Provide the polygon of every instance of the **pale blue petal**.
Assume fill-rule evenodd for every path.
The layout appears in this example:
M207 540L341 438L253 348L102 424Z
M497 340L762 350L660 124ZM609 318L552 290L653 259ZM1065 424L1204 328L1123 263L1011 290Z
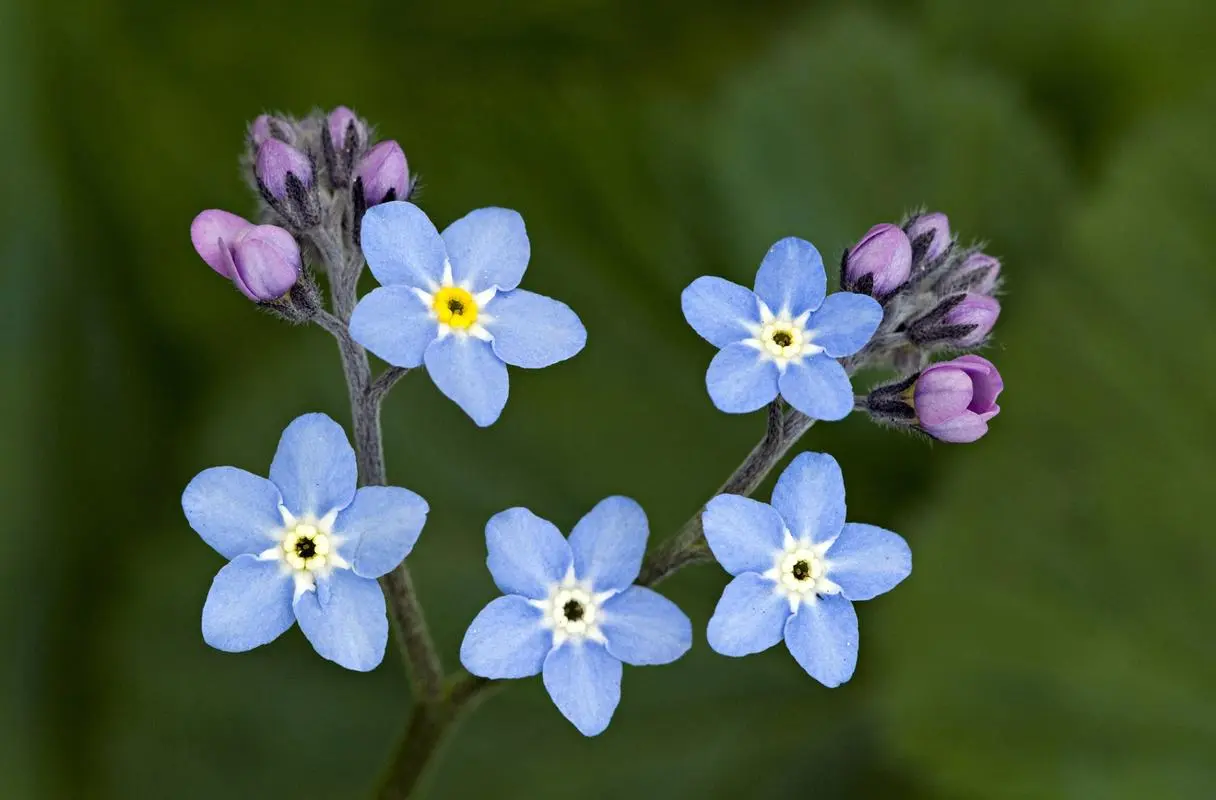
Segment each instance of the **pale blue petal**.
M684 289L681 299L683 313L690 326L702 337L718 348L723 348L751 336L750 326L759 325L759 305L756 295L750 290L719 277L705 276L697 279Z
M491 207L474 210L445 229L442 235L452 267L454 283L468 288L475 293L494 287L504 291L515 289L522 279L530 257L530 246L523 219L517 211Z
M637 502L627 497L613 496L601 501L577 523L569 537L569 545L573 555L575 572L578 579L591 582L594 591L599 592L614 590L621 591L629 587L639 574L648 536L648 522L644 511Z
M269 472L270 480L280 489L285 507L297 517L312 514L319 518L334 510L344 509L354 497L357 481L357 470L355 454L341 426L325 414L313 413L298 417L284 430Z
M848 522L826 554L828 565L827 577L840 586L845 597L853 601L869 600L892 589L911 573L911 551L905 540L896 533L871 525Z
M772 495L772 505L782 517L796 539L808 539L815 544L827 541L839 534L845 523L846 509L843 476L839 465L832 456L822 453L804 452L795 457L778 479Z
M519 595L539 600L547 597L551 585L561 581L566 575L572 563L571 548L556 526L524 508L512 508L494 515L486 524L487 565L496 584L504 593Z
M706 385L712 401L719 410L729 413L747 413L763 407L776 398L778 393L778 369L773 361L761 358L759 350L746 344L736 343L723 348L712 360L706 375Z
M453 334L433 342L427 347L424 357L426 368L433 381L443 394L460 406L478 426L484 427L494 423L500 415L508 399L509 387L506 364L493 352L490 343L468 336Z
M761 263L755 282L755 292L768 306L774 314L785 312L794 317L818 308L823 301L826 293L826 274L821 256L816 248L808 241L795 237L786 237L772 246Z
M182 495L182 506L189 524L207 544L229 560L246 553L259 553L274 544L277 530L282 527L282 518L278 509L281 498L278 488L269 480L232 466L206 469L191 480Z
M790 362L780 377L779 384L781 395L794 408L812 418L828 421L837 421L847 416L854 409L854 400L851 382L844 368L833 359L820 355L797 362Z
M484 308L491 320L484 325L493 336L492 347L496 355L509 365L526 368L543 368L567 359L581 351L585 345L587 336L585 328L576 314L565 304L547 297L524 290L516 290L497 294Z
M675 661L690 649L692 640L691 622L675 603L647 588L634 586L606 601L602 608L603 618L601 628L606 638L606 648L610 654L624 662L635 666L668 664Z
M256 556L245 554L237 557L220 570L215 577L205 602L202 617L202 633L205 642L214 648L229 652L243 652L270 642L290 628L295 619L291 609L293 582L289 575L283 573L277 561L259 561Z
M581 642L569 642L549 653L543 664L543 683L560 712L585 736L594 736L606 729L619 702L622 665L620 661L609 654L603 646L585 640Z
M398 367L413 368L421 365L426 347L438 336L438 324L426 306L410 287L399 286L377 288L362 298L354 310L350 322L350 334L354 340L385 361Z
M460 650L460 662L471 674L488 679L511 679L529 677L539 673L552 646L553 632L542 626L542 612L518 595L506 595L496 599L483 608L466 631Z
M372 273L381 284L422 288L430 292L440 281L444 273L445 250L444 243L436 229L424 212L413 204L402 201L394 201L374 206L365 212L361 229L361 244L364 256Z
M705 537L714 556L727 572L733 575L739 575L745 572L763 572L773 567L777 553L783 550L785 524L778 512L770 505L737 495L723 494L715 497L707 504L702 519Z
M852 603L841 595L818 596L811 604L804 604L785 624L785 640L787 648L807 673L827 687L836 687L850 679L856 667L859 638L858 621Z
M388 624L384 595L376 581L360 577L346 569L335 569L328 578L318 578L315 591L304 592L295 603L295 613L302 631L319 655L348 669L363 672L373 669L382 661L388 637Z
M427 502L416 493L400 487L368 486L358 490L352 503L336 517L334 532L346 540L341 545L341 554L351 561L353 572L364 578L378 578L398 566L410 552L419 538L429 510Z
M853 355L868 343L882 321L883 311L881 304L872 297L855 293L839 292L828 296L818 310L811 315L807 323L807 329L811 334L813 343L823 348L828 356L838 358Z
M707 640L712 649L723 655L739 657L767 650L780 641L783 635L786 619L791 615L789 603L785 596L777 591L773 581L754 573L745 573L735 578L725 588L707 628Z

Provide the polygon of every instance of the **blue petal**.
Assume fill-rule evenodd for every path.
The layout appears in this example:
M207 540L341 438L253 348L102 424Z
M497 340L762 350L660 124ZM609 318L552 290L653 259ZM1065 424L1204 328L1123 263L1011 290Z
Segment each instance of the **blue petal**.
M770 505L737 495L723 494L715 497L707 504L702 519L705 537L714 556L727 572L733 575L739 575L745 572L764 572L774 566L776 554L783 551L785 523L778 512Z
M796 539L807 539L814 543L828 541L840 533L845 523L846 509L843 476L839 465L832 456L821 453L804 452L793 459L776 483L772 497L772 503Z
M543 664L543 682L557 708L584 736L594 736L606 729L619 702L622 665L620 661L609 654L603 646L585 640L581 642L569 642L549 653Z
M429 508L425 500L413 492L400 487L370 486L358 490L352 503L338 516L334 526L335 533L347 539L341 545L341 553L351 561L353 571L363 578L378 578L398 566L410 552L417 541L425 523Z
M429 310L412 289L402 286L379 287L363 297L354 310L350 322L350 334L354 340L388 363L402 368L413 368L422 365L425 348L438 336L438 325Z
M871 525L848 522L826 554L828 565L828 578L840 586L845 597L853 601L869 600L892 589L911 573L911 551L905 540L896 533Z
M234 467L218 467L204 470L191 481L183 492L182 506L189 524L207 544L229 560L246 553L259 553L273 545L276 533L282 526L282 518L278 509L281 497L278 489L271 481Z
M348 669L363 672L374 668L382 661L388 637L388 624L384 595L376 581L360 577L346 569L335 569L328 577L318 579L315 591L304 592L295 602L295 613L302 631L319 655Z
M836 687L850 679L856 667L859 637L858 622L852 603L841 595L818 596L811 604L803 604L785 625L785 640L787 648L807 673L827 687Z
M841 420L854 409L854 400L851 382L844 368L836 361L825 356L819 355L797 362L790 362L780 377L779 384L782 397L794 408L812 418L829 421Z
M690 649L692 638L691 622L675 603L647 588L634 586L606 601L602 607L603 619L601 627L607 640L606 647L610 655L624 662L635 666L667 664L675 661Z
M542 612L518 595L507 595L496 599L483 608L466 631L460 650L460 662L471 674L490 679L511 679L528 677L538 674L552 646L553 633L542 625Z
M705 276L694 280L682 293L681 302L683 313L690 326L702 337L718 348L723 348L751 336L750 326L759 324L759 306L756 295L750 290L719 277Z
M786 237L772 246L761 263L755 282L755 292L774 314L785 312L791 316L796 317L807 311L814 311L823 303L826 292L826 274L821 256L816 248L808 241L795 237Z
M361 244L364 256L372 273L381 284L422 288L431 292L439 283L444 273L445 251L444 243L436 229L423 211L413 204L401 201L395 201L378 205L368 209L362 221Z
M291 609L293 584L289 575L285 574L277 561L260 561L255 555L239 555L219 571L215 577L205 602L202 617L202 634L206 643L215 648L229 652L243 652L270 642L290 628L295 619Z
M783 594L779 593L774 582L755 573L745 573L735 578L725 588L707 628L708 643L713 650L727 656L739 657L763 651L781 641L786 621L790 614L789 602Z
M509 387L506 365L493 351L489 343L470 336L453 334L433 342L427 347L424 357L426 368L436 386L467 413L478 426L484 427L496 422L507 402Z
M823 348L829 357L838 358L853 355L868 343L882 321L883 311L881 304L871 297L854 293L840 292L828 296L818 310L811 315L807 323L807 329L812 332L812 342Z
M487 565L496 584L504 593L519 595L539 600L548 596L550 586L565 577L572 563L570 546L557 528L550 522L541 518L524 508L512 508L494 515L486 524Z
M324 414L313 413L298 417L284 430L269 472L270 480L280 489L285 507L297 517L312 514L319 518L332 511L345 508L354 497L357 481L357 470L355 454L341 426Z
M763 358L756 348L737 342L721 349L711 362L706 375L706 385L712 401L719 410L729 413L745 413L757 410L774 400L778 393L778 370L774 362Z
M530 257L530 246L523 219L517 211L491 207L475 210L450 225L442 235L452 267L454 282L476 293L494 287L504 291L515 289L522 279Z
M586 342L586 331L577 315L565 304L547 297L524 290L515 290L496 295L486 306L486 313L492 319L484 325L493 336L492 346L495 354L507 364L525 368L543 368L570 358L582 350Z
M575 573L579 580L590 581L595 592L622 591L632 585L639 574L648 536L648 522L644 511L637 502L627 497L613 496L601 501L577 523L569 537L569 545L573 555Z

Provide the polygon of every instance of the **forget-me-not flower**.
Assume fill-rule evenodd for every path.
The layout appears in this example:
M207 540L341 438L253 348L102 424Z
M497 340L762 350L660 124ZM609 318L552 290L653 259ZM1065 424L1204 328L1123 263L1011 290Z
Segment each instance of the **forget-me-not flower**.
M561 302L518 288L531 254L523 219L516 211L499 208L480 208L453 223L440 235L422 210L409 202L395 201L369 208L362 222L361 243L368 266L382 286L361 299L350 320L351 337L378 356L397 367L414 368L424 364L436 386L481 426L491 425L500 416L508 397L507 365L528 368L543 368L578 354L586 342L585 328L571 309Z
M356 457L342 428L325 414L313 413L298 417L284 430L267 479L230 466L205 469L186 487L181 503L191 527L215 550L231 561L215 576L203 609L202 630L206 643L225 652L243 652L272 641L296 623L319 654L351 670L372 670L383 659L388 633L385 598L375 579L395 568L408 554L419 537L428 512L427 502L404 488L380 486L357 488Z
M494 581L505 594L488 604L471 623L461 647L461 662L472 674L493 679L524 678L543 672L543 683L560 712L585 736L595 736L607 727L620 698L622 662L637 666L667 664L681 657L691 646L691 625L687 616L673 603L650 589L632 585L639 573L648 534L647 518L638 503L624 497L610 497L600 502L578 522L567 540L553 524L522 508L509 509L492 517L486 527L488 566Z
M721 278L707 276L696 279L682 294L682 309L688 322L698 334L720 349L708 368L706 379L709 394L716 407L725 412L742 413L758 410L780 395L795 409L815 419L838 420L848 415L855 405L847 371L835 360L856 353L869 341L883 318L882 306L870 296L844 292L826 296L826 275L821 255L811 243L793 236L774 243L759 266L754 292Z
M707 637L712 649L727 656L742 656L766 650L783 639L788 649L810 676L832 688L848 680L854 672L858 651L858 621L852 604L887 592L911 573L911 552L899 535L876 526L845 522L845 498L842 472L833 457L820 453L804 453L795 458L776 483L771 505L734 495L719 495L708 503L703 518L705 537L716 559L734 578L724 591L708 626Z

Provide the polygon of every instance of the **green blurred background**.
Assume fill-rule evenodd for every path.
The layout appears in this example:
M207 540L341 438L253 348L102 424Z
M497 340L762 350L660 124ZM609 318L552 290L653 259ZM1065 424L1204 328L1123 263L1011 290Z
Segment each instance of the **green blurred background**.
M460 731L428 785L431 797L1206 798L1216 796L1216 546L1207 509L1216 481L1216 273L1210 256L1216 196L1216 3L1194 0L925 0L913 3L580 0L308 3L0 0L1 356L0 563L0 798L350 798L372 786L406 716L408 694L393 652L372 675L349 674L314 655L297 631L244 657L208 650L198 632L201 605L220 559L185 525L179 492L202 467L226 463L264 472L284 424L307 410L350 421L334 345L318 328L290 328L256 311L192 253L188 223L201 208L253 209L236 167L246 121L263 111L351 105L402 143L425 188L420 201L441 226L476 206L507 205L524 213L534 247L527 287L569 301L590 329L589 347L571 363L539 372L512 371L512 398L499 424L479 431L419 373L398 386L384 410L390 480L424 494L434 510L411 563L445 659L453 666L464 626L496 592L483 566L482 525L494 511L522 504L567 528L605 494L630 494L647 508L656 540L678 527L759 438L763 417L715 413L702 386L711 351L682 321L678 292L698 274L748 281L770 242L793 233L815 241L830 261L871 225L924 202L1004 259L1009 295L991 352L1009 386L990 436L973 446L931 446L854 419L813 429L801 446L833 452L845 467L851 518L897 529L912 542L917 570L898 590L861 607L862 654L857 677L837 691L817 686L782 649L739 661L710 653L702 632L727 575L713 566L683 572L663 587L695 620L694 650L674 667L627 670L622 705L605 735L584 741L530 680L492 697Z

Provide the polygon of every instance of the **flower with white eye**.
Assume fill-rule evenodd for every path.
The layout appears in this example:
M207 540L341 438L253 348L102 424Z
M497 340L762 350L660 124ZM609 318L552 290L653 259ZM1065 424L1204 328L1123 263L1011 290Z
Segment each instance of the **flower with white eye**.
M522 217L515 211L499 208L480 208L451 224L440 234L421 209L408 202L394 201L368 209L362 222L361 243L369 268L382 286L363 297L349 321L352 338L395 367L413 368L423 365L440 391L459 405L481 427L497 421L508 398L507 365L531 369L546 367L574 356L585 346L586 332L575 312L561 302L518 288L530 258L530 245Z
M756 276L754 291L714 276L698 277L682 294L682 309L688 322L698 334L720 349L706 372L707 389L716 408L729 413L746 413L759 409L780 396L800 412L817 419L840 420L852 410L854 401L850 379L837 359L857 353L871 339L883 317L882 306L870 296L846 292L826 295L826 274L820 254L810 242L790 236L775 243L763 259Z
M634 665L667 664L681 657L691 646L691 623L675 604L648 588L632 585L640 570L648 532L646 516L638 504L624 496L604 499L577 523L568 539L551 523L520 507L498 513L487 524L488 566L496 584L505 594L488 604L471 623L461 647L460 661L471 674L493 679L522 678L542 673L545 687L561 713L585 736L594 736L606 729L620 699L622 662Z
M375 579L396 567L410 553L425 523L428 507L424 499L404 488L377 486L356 489L356 456L340 426L322 413L299 416L284 430L267 479L233 467L210 468L197 475L185 489L181 504L192 529L230 562L217 573L203 608L202 630L205 642L221 651L240 652L271 642L297 622L317 653L349 669L367 671L381 663L389 631L384 596Z
M848 680L854 672L858 650L858 624L852 601L868 600L893 588L911 573L911 553L905 541L895 533L870 525L845 522L844 483L838 463L829 455L805 452L794 459L777 481L771 505L735 495L719 495L707 504L703 519L706 539L716 559L734 578L724 591L707 629L710 647L723 655L742 656L765 650L782 641L805 671L826 686L835 687Z

